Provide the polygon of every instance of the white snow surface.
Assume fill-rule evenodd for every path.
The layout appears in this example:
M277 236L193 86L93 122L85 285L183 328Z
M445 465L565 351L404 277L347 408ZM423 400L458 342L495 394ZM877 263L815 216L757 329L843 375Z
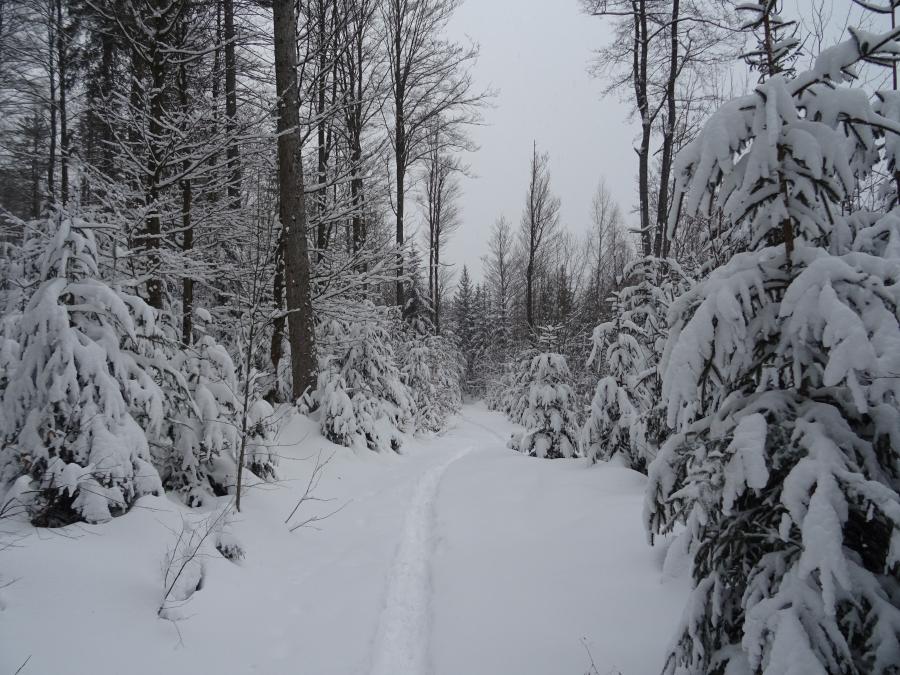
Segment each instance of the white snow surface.
M220 512L226 501L207 511L189 510L167 498L143 497L129 513L104 524L38 531L23 522L3 520L0 536L0 673L12 673L28 659L21 674L90 675L297 673L313 675L582 675L590 669L587 645L600 675L658 673L689 590L687 577L668 578L661 572L666 543L648 547L641 523L644 476L613 463L590 466L582 459L541 460L507 450L504 440L517 429L500 415L469 404L442 436L406 439L401 456L340 448L322 438L314 421L296 415L282 428L278 484L257 484L244 496L243 511L228 522L219 539L241 546L246 556L235 564L217 553L212 536L201 560L201 588L184 602L169 603L168 620L156 616L163 596L164 561L186 521L196 529ZM331 517L291 533L284 520L304 490L318 453L335 453L314 495L333 501L303 503L292 522L344 508Z

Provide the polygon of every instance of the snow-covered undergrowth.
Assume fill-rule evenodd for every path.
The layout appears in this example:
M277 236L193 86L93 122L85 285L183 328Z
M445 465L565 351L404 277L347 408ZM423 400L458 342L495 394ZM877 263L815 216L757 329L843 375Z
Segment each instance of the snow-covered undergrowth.
M126 514L101 525L77 524L53 531L39 530L16 518L0 522L4 540L17 545L0 552L0 584L13 582L0 592L0 673L13 672L28 659L22 674L256 673L368 674L390 665L409 664L437 674L581 675L590 667L585 640L600 673L645 674L658 670L688 591L686 578L664 579L661 548L648 548L640 526L644 476L611 463L588 466L584 459L544 461L509 451L503 442L516 427L479 406L466 406L446 435L426 439L406 438L403 455L356 452L327 442L311 419L294 415L280 431L279 483L250 486L240 514L219 519L228 497L192 510L169 498L145 496ZM328 501L302 503L291 524L341 509L331 517L291 533L285 520L306 488L317 461L332 456L313 494ZM209 531L171 595L163 602L174 563Z

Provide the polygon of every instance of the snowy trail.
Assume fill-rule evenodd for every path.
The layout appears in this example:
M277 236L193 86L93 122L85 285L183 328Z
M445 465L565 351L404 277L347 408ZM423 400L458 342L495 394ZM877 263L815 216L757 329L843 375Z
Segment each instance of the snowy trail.
M0 583L5 609L0 610L0 673L13 673L30 656L25 673L64 675L120 675L122 662L133 664L132 675L218 673L229 675L575 675L588 671L587 644L601 674L641 675L658 672L688 593L689 579L662 574L664 546L648 549L642 524L645 477L613 464L588 466L583 460L537 460L506 449L504 440L521 429L479 404L467 405L442 436L407 438L402 455L359 453L331 445L319 435L316 421L296 415L285 428L281 484L248 493L246 507L227 529L247 554L238 565L211 550L204 560L204 585L183 608L187 618L176 626L157 617L162 585L160 566L185 518L199 519L203 512L185 509L167 497L144 497L139 507L105 525L72 527L71 536L33 535L0 554ZM324 501L304 505L304 518L348 504L318 529L287 530L283 518L296 506L319 452L336 453L316 492ZM46 634L55 635L53 649L46 648Z
M376 632L372 657L371 675L396 675L400 673L414 673L423 675L431 670L428 645L431 622L431 590L430 569L434 543L435 504L441 479L448 467L473 449L469 446L446 461L426 471L416 485L403 525L402 536L392 567L384 604Z

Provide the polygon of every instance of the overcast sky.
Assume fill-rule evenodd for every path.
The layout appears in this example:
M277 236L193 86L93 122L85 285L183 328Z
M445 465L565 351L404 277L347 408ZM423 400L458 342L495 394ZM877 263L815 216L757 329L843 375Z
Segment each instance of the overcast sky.
M473 72L478 84L499 91L492 108L484 111L485 126L472 129L472 136L481 149L464 157L473 170L474 177L463 179L461 204L462 226L449 242L442 258L454 264L457 278L464 263L476 279L481 279L481 256L485 253L491 225L502 213L518 228L525 198L532 141L550 154L551 183L562 204L562 225L579 233L588 227L591 199L602 176L631 225L635 218L637 157L633 149L638 128L629 117L629 108L615 95L602 97L603 83L586 73L593 51L610 40L609 20L586 16L579 11L579 0L464 0L450 26L452 38L464 41L467 36L479 44L482 52ZM810 8L822 1L828 30L826 46L845 36L845 25L860 25L861 10L847 0L787 0L785 14L800 21L803 36L812 32ZM813 39L806 46L803 67L818 52ZM861 24L876 30L886 30L887 26L867 26L875 19L866 14ZM885 79L887 70L875 74Z
M515 227L519 224L525 199L532 142L536 141L540 149L550 153L551 186L561 200L561 224L577 232L586 229L592 195L601 176L630 219L634 198L636 159L632 146L636 128L627 120L628 108L615 97L601 97L602 84L586 73L592 50L606 42L608 29L601 20L581 14L577 0L542 0L534 3L517 0L466 0L454 18L450 29L457 40L468 37L480 44L481 54L473 73L479 85L499 90L492 107L484 111L485 126L471 130L479 150L464 157L475 177L463 179L461 206L463 224L448 244L444 258L455 264L456 277L465 263L475 278L481 278L480 256L486 252L490 226L503 213Z

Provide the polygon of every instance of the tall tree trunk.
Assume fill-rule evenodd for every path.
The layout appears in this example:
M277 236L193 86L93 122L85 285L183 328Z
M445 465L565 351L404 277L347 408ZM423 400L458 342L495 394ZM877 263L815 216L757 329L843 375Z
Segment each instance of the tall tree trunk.
M405 177L407 154L405 130L405 89L402 57L403 51L402 42L403 38L400 28L401 17L398 12L396 17L397 25L393 36L394 40L392 53L395 87L394 95L395 113L395 157L396 179L396 229L397 261L396 302L402 309L404 305L403 262L404 222Z
M189 177L190 161L187 157L183 161L183 171L185 175L181 182L182 198L182 252L187 255L193 248L194 233L192 219L192 183ZM193 318L194 280L186 275L182 282L182 343L186 346L192 344ZM189 115L188 77L186 65L183 61L179 67L178 80L180 104L185 115Z
M226 129L228 136L228 145L226 154L229 173L227 192L230 207L237 212L241 206L241 194L242 170L239 146L235 138L237 127L236 72L237 74L234 16L234 0L224 0L223 6L224 20L224 34L225 46L224 50L225 64Z
M143 248L148 251L149 273L150 277L147 284L148 302L154 308L161 309L163 305L163 285L159 269L160 259L158 251L161 245L162 225L160 210L160 183L164 151L162 147L164 130L162 121L165 107L166 57L162 52L162 44L153 39L149 57L150 63L151 93L150 97L149 142L145 204L149 210L145 225ZM153 15L151 25L157 35L162 34L165 18L159 8L153 7L157 10Z
M113 90L113 81L114 73L113 62L115 46L112 37L104 32L100 35L102 46L102 54L100 70L101 88L101 105L107 105L108 98ZM94 112L94 116L100 132L100 141L101 173L111 177L113 170L113 137L111 125L107 122L104 116Z
M364 213L364 186L362 174L362 150L363 102L365 94L365 85L363 71L364 57L362 32L353 36L354 43L349 53L347 78L352 97L347 114L347 129L349 140L351 171L350 191L353 211L352 222L353 253L357 254L362 250L366 237Z
M273 289L273 301L276 317L273 323L273 331L271 340L270 357L273 367L277 371L283 355L282 345L285 333L285 319L282 313L284 306L284 245L283 236L280 236L277 244L274 264Z
M56 88L55 57L54 53L56 46L54 31L53 5L52 1L47 3L48 59L48 72L50 109L49 152L47 170L47 193L48 201L53 201L55 194L55 172L57 125L57 99Z
M667 104L667 117L664 133L660 172L659 194L657 208L657 220L654 244L654 256L667 256L669 246L667 231L670 180L673 157L676 119L676 82L678 74L678 56L679 52L678 31L680 0L672 0L672 8L670 28L670 59L666 90Z
M32 218L37 219L40 214L40 191L41 171L39 165L40 136L39 132L40 128L41 120L36 109L32 117L32 148L31 169L32 195L31 193L32 207Z
M67 64L67 51L66 36L63 21L63 0L56 0L56 26L57 48L59 121L60 125L60 200L63 205L67 204L69 196L68 166L69 144L66 98Z
M439 279L440 259L440 251L439 236L440 232L439 229L434 240L436 240L434 254L434 300L433 304L435 321L435 333L441 335L441 314L440 291Z
M325 0L319 0L316 19L318 36L318 67L316 87L317 172L316 207L317 226L316 231L316 246L319 259L328 246L328 230L325 220L327 204L327 195L326 191L328 154L326 113L327 109L327 100L326 96L328 80L326 76L330 55L327 46L330 40L326 23L326 16L327 12Z
M533 280L534 276L533 257L533 253L529 252L529 261L526 268L526 324L530 330L534 328L533 313Z
M396 302L401 308L405 305L403 276L404 272L403 255L404 233L404 210L405 188L405 162L402 158L400 150L398 148L396 160L396 231L397 259ZM398 123L398 133L400 130L400 123Z
M297 82L297 29L293 0L273 0L275 51L276 91L279 102L278 131L278 168L280 199L279 211L282 228L289 339L291 348L293 396L295 400L314 387L316 379L316 351L311 298L303 170L298 126L300 121Z
M635 16L634 84L637 104L641 120L641 141L638 152L639 162L639 208L642 252L644 256L652 254L652 238L650 228L649 187L649 174L650 142L652 130L652 121L650 117L647 76L648 42L646 0L633 0L632 4Z
M352 165L350 187L353 213L352 218L352 250L354 254L358 253L362 250L366 237L363 210L364 204L363 181L360 168L362 154L358 139L354 138L351 144L351 151L350 160Z
M429 226L429 250L428 273L428 286L429 300L434 308L435 300L435 294L434 273L436 268L435 259L435 232L434 227L433 216L431 214Z

